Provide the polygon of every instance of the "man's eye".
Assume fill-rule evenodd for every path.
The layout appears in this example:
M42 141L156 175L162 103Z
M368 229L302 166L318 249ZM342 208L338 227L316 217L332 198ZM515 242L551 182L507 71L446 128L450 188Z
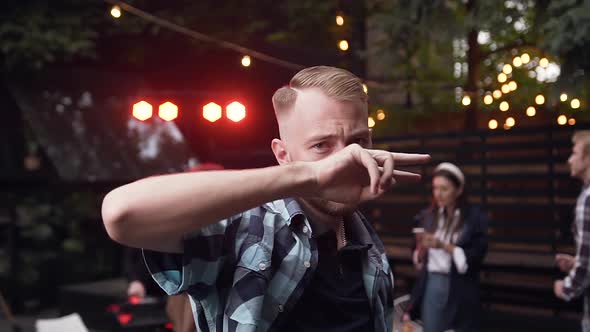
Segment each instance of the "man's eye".
M311 148L318 149L322 149L326 147L326 144L322 142L323 143L318 143L312 146L314 147Z

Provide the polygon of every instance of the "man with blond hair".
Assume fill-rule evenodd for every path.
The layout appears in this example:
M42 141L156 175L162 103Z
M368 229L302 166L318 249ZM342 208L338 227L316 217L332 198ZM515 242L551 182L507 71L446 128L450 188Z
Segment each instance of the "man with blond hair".
M403 154L371 149L371 137L367 122L367 98L360 80L350 72L337 68L320 66L304 69L295 75L288 86L279 89L272 98L281 137L272 140L271 147L279 165L260 169L167 175L144 179L113 190L104 199L102 211L107 233L116 241L143 249L146 263L155 281L169 294L188 293L198 331L391 331L393 279L383 245L372 227L357 210L358 203L379 197L398 180L417 180L420 175L398 170L393 166L425 163L428 155Z
M585 332L590 332L590 211L590 130L578 131L572 136L573 147L572 152L568 160L568 164L570 169L570 175L579 179L583 182L583 188L578 197L575 209L575 218L572 226L576 247L576 252L575 256L564 254L556 254L556 262L560 269L569 274L562 280L555 281L554 286L554 292L557 297L567 301L582 295L584 296L584 312L582 322L582 330Z

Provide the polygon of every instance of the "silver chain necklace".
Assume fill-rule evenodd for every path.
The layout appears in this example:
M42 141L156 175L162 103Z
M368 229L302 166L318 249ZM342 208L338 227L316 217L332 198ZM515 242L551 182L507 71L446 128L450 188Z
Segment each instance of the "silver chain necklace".
M347 243L345 229L344 222L343 218L340 222L339 229L337 233L337 237L338 249L339 250L344 247L345 247Z

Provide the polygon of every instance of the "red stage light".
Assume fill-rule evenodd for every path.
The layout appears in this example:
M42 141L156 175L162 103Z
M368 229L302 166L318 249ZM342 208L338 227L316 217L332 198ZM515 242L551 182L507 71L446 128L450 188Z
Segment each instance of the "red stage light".
M203 106L203 117L207 120L211 122L214 122L218 120L222 117L222 107L214 102L211 102Z
M236 101L235 101L231 103L226 107L226 116L231 120L235 122L238 122L244 119L246 115L246 109L244 105Z
M178 116L178 106L171 102L167 101L159 106L159 110L158 114L160 118L166 121L171 121L177 118Z
M132 112L133 116L137 119L141 121L144 121L152 117L153 111L153 109L152 105L147 102L143 100L139 102L138 102L133 105Z

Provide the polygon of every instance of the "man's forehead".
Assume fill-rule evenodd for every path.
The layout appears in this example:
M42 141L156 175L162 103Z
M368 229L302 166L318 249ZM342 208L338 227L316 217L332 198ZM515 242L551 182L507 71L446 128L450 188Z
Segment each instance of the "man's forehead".
M322 96L327 97L327 96L320 88L316 87L308 87L304 88L290 88L293 90L297 93L298 99L302 98L303 97L308 98L312 96Z
M295 103L295 109L304 107L308 107L311 105L320 106L324 106L332 103L336 103L336 101L328 96L322 91L318 88L306 88L304 89L293 89L297 92L297 97Z
M361 138L365 138L365 139L370 137L370 132L368 128L364 128L356 126L323 126L311 130L307 130L301 133L301 138L306 142L313 142L329 140L340 139Z
M296 134L297 138L307 140L308 137L315 136L341 135L338 128L345 128L346 136L350 136L353 131L355 135L361 135L368 132L366 116L357 106L352 103L338 101L329 97L318 88L295 89L297 96L295 104L292 109L279 119L279 124L283 136L291 136L291 134Z

